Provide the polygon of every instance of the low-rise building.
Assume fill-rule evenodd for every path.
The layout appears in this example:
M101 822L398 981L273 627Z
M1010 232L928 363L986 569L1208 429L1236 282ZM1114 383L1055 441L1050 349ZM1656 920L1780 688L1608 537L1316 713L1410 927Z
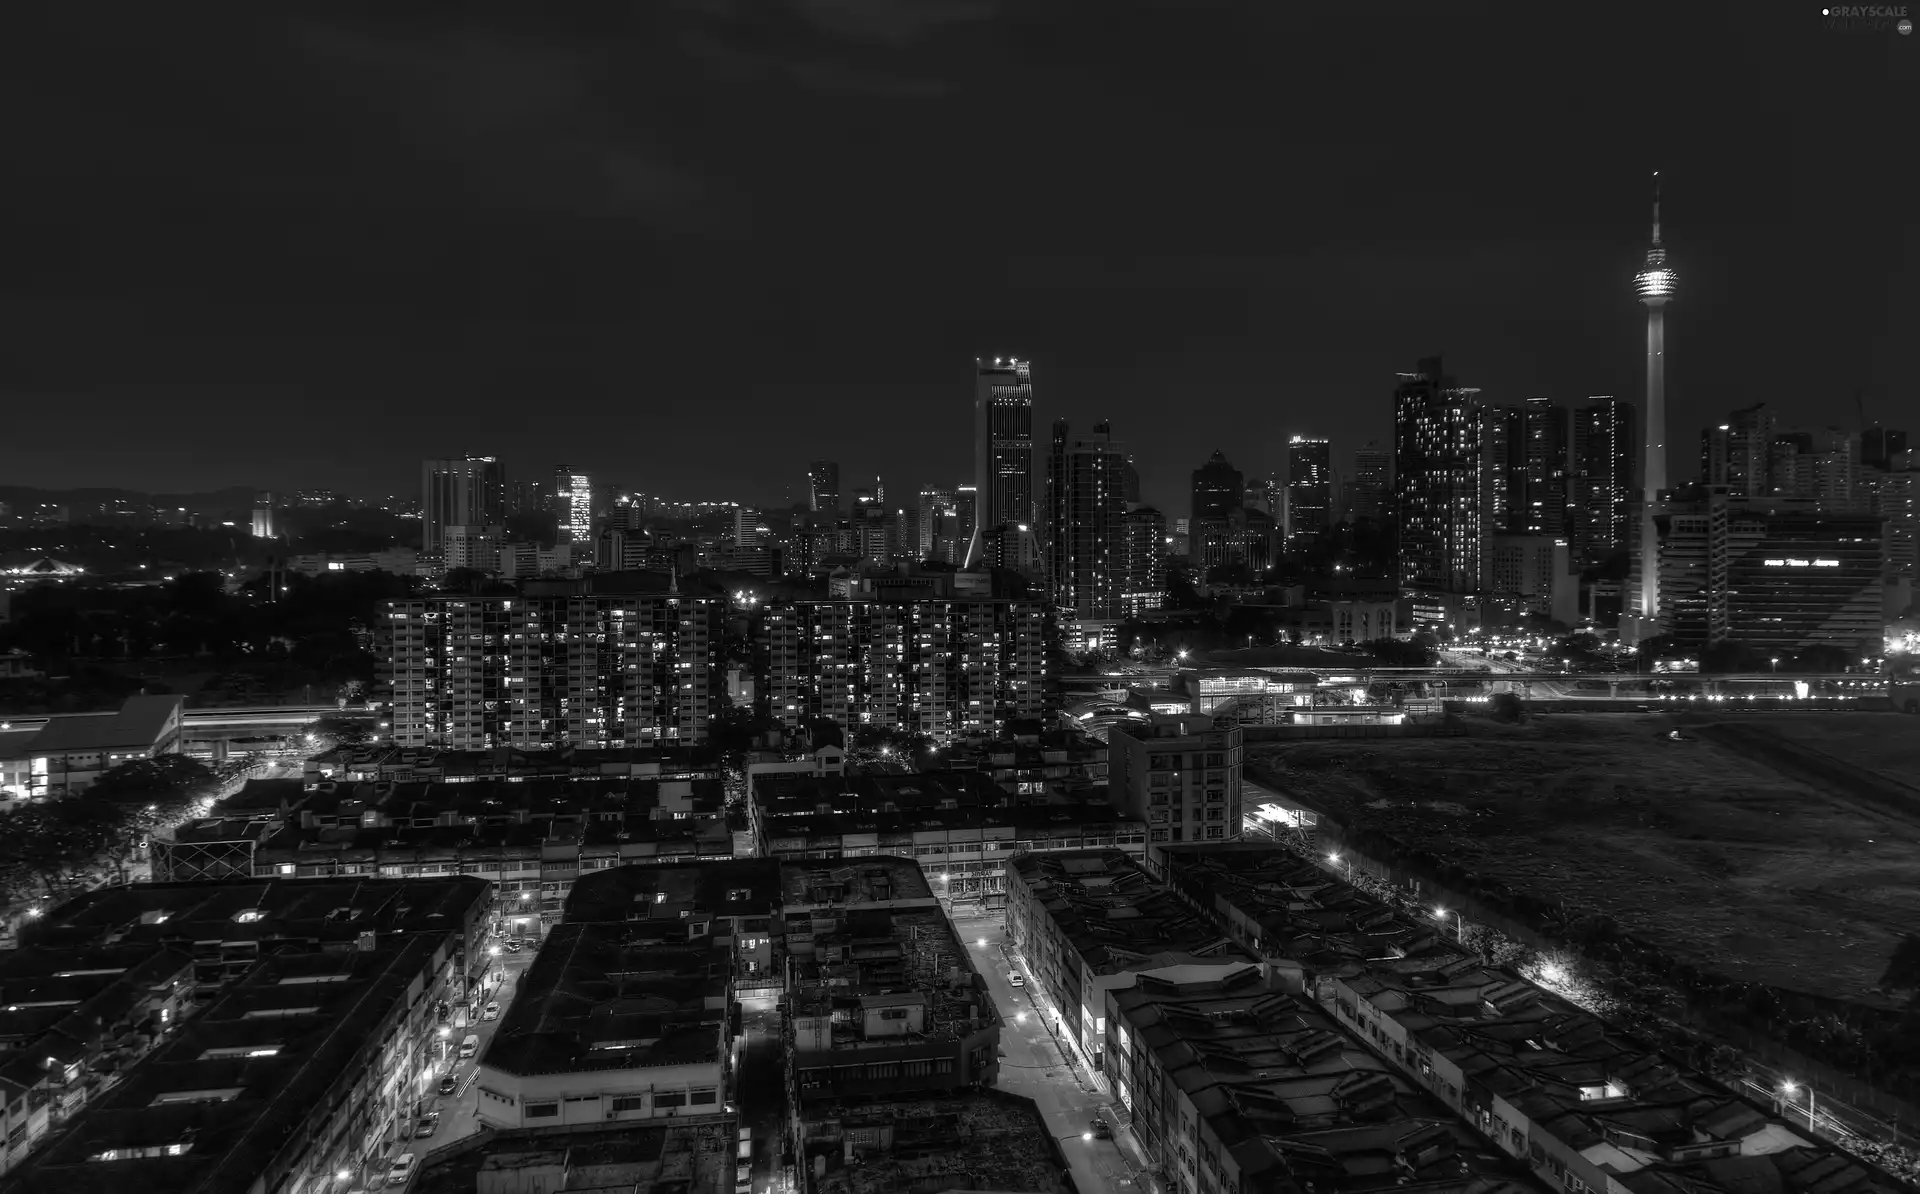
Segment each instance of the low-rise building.
M1428 917L1410 917L1343 882L1334 871L1277 845L1237 844L1150 850L1148 867L1257 953L1286 988L1317 1005L1400 1081L1413 1083L1541 1183L1578 1194L1736 1194L1757 1189L1820 1189L1853 1194L1892 1192L1899 1183L1796 1126L1775 1104L1753 1101L1646 1045L1539 984L1484 963Z
M1135 985L1107 991L1107 1067L1136 1139L1179 1191L1273 1194L1309 1189L1327 1194L1350 1191L1494 1192L1540 1194L1544 1190L1520 1165L1475 1135L1450 1110L1351 1038L1326 1011L1300 996L1271 988L1258 965L1247 964L1223 974L1178 967L1141 974Z
M696 1119L665 1119L643 1123L625 1122L606 1132L510 1133L484 1141L472 1149L446 1149L422 1158L422 1166L408 1194L497 1194L540 1191L566 1194L732 1194L736 1190L733 1120L703 1117Z
M1032 968L1026 979L1039 982L1051 1001L1055 1033L1071 1040L1095 1073L1102 1071L1107 992L1132 986L1140 973L1181 966L1194 973L1235 971L1256 958L1212 922L1152 879L1125 852L1111 849L1019 854L1007 863L1006 927Z
M466 981L485 928L486 883L471 878L433 882L162 884L106 889L76 898L36 922L0 968L9 1051L0 1065L0 1089L8 1098L9 1161L22 1192L118 1191L134 1184L157 1192L279 1190L307 1194L329 1190L339 1170L359 1174L411 1128L408 1110L431 1088L438 1012ZM30 1158L26 1155L50 1129L66 1128Z
M1185 715L1114 724L1110 734L1109 790L1113 804L1130 819L1147 823L1149 844L1231 840L1239 836L1242 819L1242 729L1228 717Z
M1108 744L1076 729L1053 729L1012 735L996 739L975 739L963 741L942 752L941 760L945 769L977 769L999 786L1020 797L1049 794L1084 795L1106 786L1108 763Z
M792 1103L802 1149L835 1115L834 1107L849 1099L894 1099L953 1093L994 1082L1001 1022L995 1004L918 866L911 859L877 856L833 864L783 866L782 923L787 974L787 1024Z
M1103 798L1019 797L974 770L956 770L893 775L822 776L778 775L759 777L749 809L757 851L772 858L830 860L889 854L915 858L931 888L948 906L975 905L991 911L1004 905L1005 859L1018 852L1111 847L1138 852L1144 848L1145 826L1116 812Z
M730 1117L735 976L772 972L772 925L782 897L780 869L770 861L742 860L679 866L634 866L597 873L578 883L568 901L566 923L557 926L521 981L516 1001L477 1065L478 1116L496 1129L543 1129L614 1121Z
M83 791L105 772L130 761L179 752L184 698L177 696L142 696L129 697L120 710L110 714L68 714L51 716L30 740L13 748L25 759L28 794L36 798L67 795Z
M1065 1156L1032 1100L991 1088L907 1101L861 1100L833 1110L808 1141L806 1164L823 1170L812 1180L814 1194L891 1194L914 1190L982 1190L1063 1194L1072 1189Z

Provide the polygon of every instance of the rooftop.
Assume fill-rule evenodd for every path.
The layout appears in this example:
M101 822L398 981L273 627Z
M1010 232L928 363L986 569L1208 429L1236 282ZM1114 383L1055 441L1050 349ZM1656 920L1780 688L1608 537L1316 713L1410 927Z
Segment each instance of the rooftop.
M1211 903L1217 899L1242 913L1257 928L1260 952L1271 958L1289 958L1335 984L1336 1005L1393 1021L1415 1050L1446 1058L1465 1077L1471 1099L1497 1098L1638 1194L1744 1194L1819 1186L1824 1194L1853 1194L1898 1188L1891 1178L1796 1130L1768 1105L1754 1103L1542 986L1484 963L1435 931L1435 925L1388 908L1285 848L1238 842L1224 846L1181 846L1163 851L1170 885Z
M786 939L790 966L789 1000L792 1017L826 1017L829 1036L823 1043L829 1048L856 1047L866 1040L862 1008L913 1004L924 1012L907 1017L923 1040L967 1035L993 1025L998 1017L991 1000L979 986L970 958L945 913L931 901L925 908L856 904L817 909L805 922L788 915Z
M365 930L400 931L463 930L468 916L482 903L490 884L477 877L454 877L442 879L390 880L260 880L214 883L139 884L84 893L32 923L23 935L23 946L55 948L95 944L283 938L352 940Z
M543 1172L559 1176L567 1192L595 1190L674 1192L678 1194L726 1194L732 1190L734 1170L733 1129L729 1124L624 1124L616 1131L573 1134L544 1140L503 1137L423 1167L410 1187L414 1194L471 1194L480 1184L483 1171L493 1184Z
M130 696L119 711L107 715L85 714L51 716L25 749L30 754L107 750L121 748L145 750L153 748L162 736L170 720L176 720L184 701L181 696Z
M639 920L682 922L711 916L768 917L779 909L784 880L779 862L765 859L728 859L686 864L616 867L584 874L576 880L566 902L565 917L568 923L624 923Z
M22 1194L118 1194L135 1187L149 1194L240 1188L269 1174L283 1148L380 1033L382 1024L449 938L436 934L391 938L370 949L269 957L206 1009L186 1022L148 1058L79 1114L65 1133L53 1138L14 1181Z
M798 911L808 906L885 904L891 902L922 902L931 907L935 899L922 867L910 859L885 854L848 860L790 861L780 865L781 903L788 911Z
M1223 977L1180 983L1143 973L1135 987L1110 991L1126 1068L1133 1050L1145 1051L1191 1100L1207 1132L1256 1189L1264 1175L1292 1175L1323 1191L1392 1190L1406 1185L1511 1183L1517 1188L1533 1189L1522 1168L1481 1141L1446 1108L1353 1039L1322 1009L1301 997L1271 988L1252 964Z
M815 1135L825 1147L809 1147L809 1153L827 1156L826 1177L815 1183L816 1194L893 1194L897 1191L966 1189L1050 1194L1065 1188L1062 1178L1068 1165L1032 1100L987 1088L976 1093L898 1102L884 1101L817 1108L817 1115L838 1123L841 1136ZM853 1139L853 1164L844 1160L846 1139Z
M729 947L708 933L693 938L678 919L636 923L566 923L554 928L520 982L520 991L481 1059L485 1067L522 1075L718 1062L723 1052L722 1035L728 1014L731 964Z
M1257 962L1256 955L1227 936L1168 889L1155 882L1120 850L1086 850L1056 853L1019 854L1007 864L1031 896L1045 907L1053 921L1094 974L1107 974L1185 964L1218 964L1236 961Z

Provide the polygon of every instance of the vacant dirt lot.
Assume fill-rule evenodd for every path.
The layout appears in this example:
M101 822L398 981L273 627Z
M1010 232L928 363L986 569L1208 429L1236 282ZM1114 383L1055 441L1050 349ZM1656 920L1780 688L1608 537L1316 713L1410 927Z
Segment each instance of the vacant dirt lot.
M1739 724L1761 727L1806 748L1817 750L1907 785L1920 788L1920 718L1900 713L1851 713L1843 715L1803 714L1756 715L1740 718Z
M1510 887L1609 914L1627 930L1658 943L1676 956L1733 976L1880 1004L1872 990L1900 933L1920 928L1920 813L1910 820L1813 789L1706 741L1669 741L1670 720L1660 716L1556 715L1511 728L1476 721L1468 738L1312 742L1249 746L1249 762L1268 767L1281 786L1357 825L1374 827L1433 850ZM1871 742L1888 759L1920 747L1887 743L1888 734L1916 728L1911 718L1876 732L1871 715L1785 716L1781 733L1881 770L1844 743Z

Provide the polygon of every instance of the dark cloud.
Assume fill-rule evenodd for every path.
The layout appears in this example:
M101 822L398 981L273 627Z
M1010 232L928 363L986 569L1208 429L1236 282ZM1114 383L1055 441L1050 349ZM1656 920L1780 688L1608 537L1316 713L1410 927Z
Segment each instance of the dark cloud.
M14 242L0 284L9 431L45 446L12 469L22 483L295 483L381 490L406 486L423 454L491 447L531 474L560 459L672 494L776 500L811 455L917 482L966 469L967 361L978 352L1026 352L1036 358L1044 413L1110 417L1140 455L1152 496L1177 508L1187 470L1221 444L1268 468L1290 432L1326 432L1348 444L1385 433L1391 373L1436 350L1492 398L1638 391L1640 318L1627 286L1643 244L1646 170L1669 170L1669 232L1685 289L1669 320L1676 444L1719 409L1763 399L1815 420L1862 385L1890 417L1913 405L1913 173L1896 124L1915 96L1915 46L1830 35L1799 11L1632 3L1577 10L1483 6L1299 6L1190 0L1118 5L861 0L175 6L67 0L0 13L0 109L13 179L3 197Z

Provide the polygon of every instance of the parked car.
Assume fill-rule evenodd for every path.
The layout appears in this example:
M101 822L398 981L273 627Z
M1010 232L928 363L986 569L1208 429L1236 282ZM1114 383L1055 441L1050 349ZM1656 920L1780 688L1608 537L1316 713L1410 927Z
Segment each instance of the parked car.
M415 1153L404 1153L393 1162L387 1177L387 1186L401 1186L406 1184L413 1174L416 1160Z
M489 1001L483 1009L482 1018L489 1021L498 1019L500 1011L500 1006L498 1001Z
M1010 971L1008 974L1008 981L1010 985L1015 988L1023 988L1025 985L1025 978L1019 973Z
M433 1136L437 1130L440 1118L440 1112L429 1112L422 1116L414 1134L416 1138L425 1138Z
M461 1042L458 1055L461 1060L473 1057L477 1054L480 1042L477 1034L468 1034Z
M451 1073L442 1078L438 1086L438 1091L441 1096L455 1094L459 1084L457 1074Z
M1102 1117L1097 1116L1090 1121L1090 1129L1095 1137L1099 1139L1111 1139L1113 1135L1112 1126Z
M503 948L510 953L515 953L520 952L524 947L523 942L518 939L508 939L504 944Z

